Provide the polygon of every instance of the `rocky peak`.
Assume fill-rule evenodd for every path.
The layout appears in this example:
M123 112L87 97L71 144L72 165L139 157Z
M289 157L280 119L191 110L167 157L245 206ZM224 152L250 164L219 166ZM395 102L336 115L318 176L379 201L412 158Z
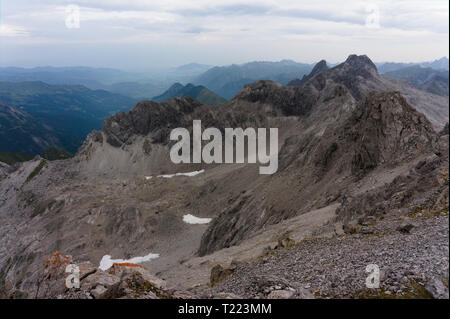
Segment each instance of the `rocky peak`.
M321 72L324 71L328 70L328 68L326 60L321 60L316 64L310 74L310 76L312 76Z
M170 87L168 91L171 92L177 92L185 87L181 84L177 82L178 83L175 83Z
M383 164L397 164L401 162L410 160L420 155L435 152L437 144L437 135L433 129L431 124L425 116L414 109L399 92L381 92L377 93L370 93L359 105L345 125L346 129L354 148L354 154L352 162L352 167L354 172L371 168Z
M305 83L305 86L311 85L316 89L320 91L329 85L330 81L340 85L344 85L351 93L354 98L361 101L370 91L385 91L385 87L382 82L375 65L366 55L350 55L346 61L330 69L321 72L315 75Z
M184 115L192 113L196 108L203 105L191 97L184 97L182 98L175 98L161 103L157 103L152 101L143 101L139 103L127 113L119 113L105 120L102 130L107 135L107 141L111 146L119 147L125 144L131 144L134 135L147 135L150 133L154 133L159 136L166 135L168 128L173 127L178 127Z
M372 76L378 76L378 71L375 64L365 55L358 55L353 54L348 57L346 61L336 67L337 68L346 69L347 72L353 72L358 75L360 75L366 78Z
M292 86L301 86L305 84L305 83L316 75L329 69L325 60L321 60L315 65L313 69L308 75L304 75L302 79L301 80L297 79L296 79L292 81L287 85Z
M317 101L317 97L310 88L283 86L279 83L267 80L262 80L245 86L243 90L233 99L233 104L238 104L242 102L248 102L258 104L264 104L269 105L273 108L272 111L279 113L280 110L283 115L305 115L310 111L313 105Z

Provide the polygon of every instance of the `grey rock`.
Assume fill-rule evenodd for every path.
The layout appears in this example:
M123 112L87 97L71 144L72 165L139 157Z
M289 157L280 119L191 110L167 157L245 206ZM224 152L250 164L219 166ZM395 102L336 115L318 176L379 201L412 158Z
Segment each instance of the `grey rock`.
M410 221L404 221L398 228L397 226L397 230L402 233L409 234L413 228L417 227L417 224L414 223Z
M268 296L266 297L269 299L291 299L294 295L295 293L289 290L275 290L271 292L270 292Z
M435 278L434 278L428 282L425 287L426 290L436 299L449 299L449 288L445 286L441 279Z

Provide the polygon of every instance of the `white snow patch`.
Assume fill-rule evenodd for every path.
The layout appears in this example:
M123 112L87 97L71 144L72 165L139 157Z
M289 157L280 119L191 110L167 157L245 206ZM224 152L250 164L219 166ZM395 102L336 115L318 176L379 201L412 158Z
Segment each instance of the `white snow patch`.
M127 260L121 259L111 259L111 255L107 255L103 256L100 262L99 268L104 271L105 271L111 267L115 263L130 263L137 264L148 261L152 259L154 259L159 258L160 254L155 254L151 253L147 255L142 257L135 257Z
M210 222L211 222L212 219L210 218L201 218L194 216L190 214L188 214L183 216L183 220L185 223L192 224L206 224Z
M169 174L165 175L160 175L157 177L166 178L171 178L177 176L185 176L192 177L200 174L205 172L205 170L203 168L202 170L190 172L184 173Z
M152 176L145 176L145 179L148 180L152 179Z

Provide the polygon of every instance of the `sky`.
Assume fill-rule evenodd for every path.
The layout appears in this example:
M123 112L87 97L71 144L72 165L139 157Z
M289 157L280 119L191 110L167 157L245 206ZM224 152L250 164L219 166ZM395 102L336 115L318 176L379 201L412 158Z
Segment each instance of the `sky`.
M378 1L294 0L77 0L0 0L0 66L76 66L109 67L132 70L177 66L194 62L211 65L225 65L255 61L276 61L287 59L299 62L312 63L325 59L332 63L343 61L350 54L366 54L374 61L414 62L429 61L449 55L449 0L382 0Z

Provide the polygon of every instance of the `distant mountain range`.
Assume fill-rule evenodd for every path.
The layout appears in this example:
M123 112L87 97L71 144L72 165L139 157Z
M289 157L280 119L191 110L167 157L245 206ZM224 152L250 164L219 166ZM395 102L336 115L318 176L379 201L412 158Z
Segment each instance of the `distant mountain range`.
M191 97L195 99L203 104L212 105L222 105L227 103L227 100L216 94L203 86L195 86L190 83L185 86L179 83L175 83L165 92L161 95L153 97L152 100L158 102L162 102L172 98L179 97Z
M1 146L0 151L15 151L27 153L38 153L51 146L59 146L71 152L75 152L82 143L88 133L95 129L101 128L104 119L115 113L129 110L138 100L121 95L102 90L92 90L80 85L51 85L37 81L35 82L21 82L17 83L5 82L0 82L0 99L3 103L4 114L9 114L6 118L11 128L24 130L23 140L17 138L17 135L9 133L8 135L12 141ZM27 136L31 141L26 140Z
M300 79L311 71L315 64L299 63L289 60L283 60L278 62L251 62L239 65L235 64L227 66L214 66L196 63L192 63L172 68L162 68L132 72L109 68L73 67L42 67L30 68L8 67L0 68L0 81L12 82L40 81L55 85L83 85L91 89L101 89L127 96L138 100L150 99L155 96L163 94L173 83L191 83L195 85L202 85L227 99L231 99L247 84L260 80L272 80L284 85L296 78ZM427 67L437 70L449 70L449 59L444 57L431 62L413 63L397 63L385 62L376 64L380 74L416 65ZM328 63L329 68L336 65Z
M192 63L174 68L165 68L136 72L123 71L118 69L102 68L80 67L42 67L30 68L8 67L0 68L0 81L9 82L17 82L40 81L54 85L83 85L91 89L101 89L139 99L148 99L163 92L172 84L176 82L188 82L194 77L203 73L212 67L212 66L202 64Z
M193 84L202 85L206 87L227 99L231 99L247 84L260 80L272 80L284 85L296 78L308 73L312 70L313 65L295 62L288 60L284 60L279 62L252 62L240 65L235 65L220 67L215 67L210 69L193 80Z
M429 62L411 63L400 63L390 62L380 63L376 63L378 70L381 74L402 69L406 67L417 66L421 66L427 68L431 68L437 70L449 70L449 59L445 57L443 57L439 59L434 61Z
M403 79L409 82L417 88L431 93L443 96L449 96L449 72L444 70L439 70L433 69L429 67L423 67L419 65L415 65L384 73L384 76Z
M135 81L139 79L140 75L115 69L103 68L79 67L44 67L28 68L7 67L3 68L0 68L0 81L16 82L37 81L41 81L50 84L83 85L93 88L99 88L105 85L109 85L114 83L128 81Z

